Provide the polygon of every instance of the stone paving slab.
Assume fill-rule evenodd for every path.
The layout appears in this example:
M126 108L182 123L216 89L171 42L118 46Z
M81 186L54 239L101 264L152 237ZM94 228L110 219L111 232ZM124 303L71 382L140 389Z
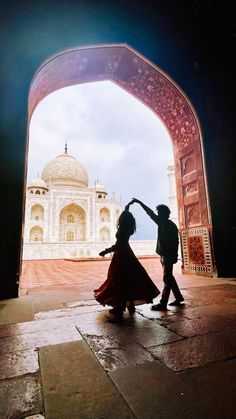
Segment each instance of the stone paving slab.
M97 307L98 303L97 302L94 298L90 300L82 300L76 301L65 303L66 307L70 307L68 308L75 307L84 307L96 305Z
M225 283L223 280L222 283L217 285L215 284L192 288L191 285L188 289L188 292L194 294L195 298L199 299L202 303L204 302L212 304L212 303L217 304L215 303L222 304L226 304L226 305L234 303L235 299L236 285L236 281L232 281L231 283Z
M134 413L136 418L145 419L170 419L179 418L183 419L198 418L204 418L200 400L196 398L193 389L176 375L158 361L155 361L136 366L132 366L114 371L109 374L111 378Z
M202 335L204 334L227 329L231 329L235 328L236 324L236 318L229 318L226 316L214 315L216 316L208 316L206 315L199 318L191 320L184 320L177 322L173 322L167 325L168 329L174 332L183 337L192 337L198 335Z
M202 406L204 410L204 414L201 418L228 419L232 419L235 417L236 407L235 388L236 366L236 362L230 361L220 361L202 368L192 369L178 374L182 382L184 382L192 388L195 394L195 398L201 401ZM194 411L191 417L195 418Z
M212 304L211 303L207 298L206 300L202 298L196 298L196 293L194 292L190 292L192 293L188 293L187 299L185 296L185 307L199 307Z
M10 300L6 300L2 301L2 309L0 312L0 323L1 325L6 324L10 324L14 323L25 322L34 320L34 314L33 307L30 301L28 302L27 300L21 299L14 299Z
M61 317L59 318L52 318L40 320L36 320L28 322L18 323L19 324L4 325L0 326L0 338L10 336L22 335L31 333L48 331L52 334L54 329L62 329L69 328L74 326L73 318L67 317Z
M114 419L118 418L127 419L135 417L115 386L102 368L85 342L70 342L40 349L40 363L42 371L42 381L46 415L47 419Z
M151 320L163 320L169 318L174 315L175 315L175 310L173 309L169 309L165 311L157 311L151 310L151 305L145 304L136 307L136 311L143 316ZM155 304L158 302L155 298L154 302Z
M99 336L90 335L86 335L85 340L94 353L96 357L104 369L108 372L121 368L132 365L137 365L143 363L147 361L152 361L156 358L141 346L135 342L130 342L125 340L122 343L122 345L116 341Z
M171 316L165 317L167 318L163 317L162 319L157 319L156 318L155 323L162 325L161 326L167 327L170 324L184 321L187 319L183 316L177 313L177 314ZM175 332L174 329L173 331Z
M79 300L85 300L92 299L93 297L93 290L86 290L86 286L84 290L82 290L80 286L81 285L73 286L75 287L66 285L68 284L63 284L60 286L49 286L34 288L29 290L29 296L33 298L37 296L39 297L48 293L58 295L58 300L63 301L61 302L66 301L65 298L65 294L66 296L67 301L72 300L70 301ZM46 308L41 304L36 304L35 307L35 312L40 311L44 308L46 311ZM49 308L49 309L53 309L53 306Z
M52 310L40 312L35 315L36 320L37 319L49 319L62 317L69 316L75 316L80 314L94 312L98 312L104 310L104 309L101 305L97 304L91 304L87 306L81 306L64 308L57 310Z
M177 372L186 370L190 368L195 368L202 367L213 362L230 359L236 356L236 333L235 329L228 330L190 338L170 344L149 348L149 351L160 360L168 367L172 370Z
M123 343L124 341L136 342L145 347L163 344L181 339L181 337L156 323L144 318L137 313L132 316L128 316L127 311L122 322L114 323L110 322L106 309L99 313L89 313L86 315L81 314L73 319L78 329L83 336L90 334L91 335L109 337L115 341Z
M29 295L29 298L33 301L34 307L34 313L36 313L46 311L63 308L65 302L70 301L68 302L73 301L78 298L81 294L80 290L69 290L65 288L64 290L58 291L54 290L50 290L50 286L49 289L44 291L43 295L41 294L35 294Z
M169 333L170 331L162 326L156 323L142 317L137 314L134 318L134 321L126 325L126 332L128 335L130 340L136 341L145 348L148 348L152 346L161 345L179 340L182 338L175 333Z
M38 352L34 350L26 350L19 352L13 352L1 354L0 363L0 380L8 378L16 377L22 375L36 372L39 368L38 357Z
M83 336L88 335L111 337L112 340L118 342L126 342L124 341L136 342L146 347L157 345L161 345L165 343L175 341L181 339L181 337L165 328L143 317L136 313L135 315L130 317L126 311L125 320L119 323L111 323L108 318L107 311L105 310L99 313L94 313L82 314L76 318L74 320L78 329Z
M126 317L124 321L120 323L110 323L107 316L107 311L99 313L90 313L87 315L81 315L74 319L76 325L81 334L90 347L105 370L109 371L129 365L139 364L147 361L151 361L155 359L147 349L151 346L164 344L182 339L180 336L159 325L148 320L137 314L130 317L126 312Z
M175 313L180 313L181 310L181 315L189 319L195 319L208 316L208 318L213 316L213 317L217 318L217 317L221 318L235 319L236 313L236 304L226 304L228 305L220 304L213 303L211 304L197 307L193 307L187 306L182 308L178 308L178 306L175 310Z
M27 376L27 375L20 377L7 380L0 380L0 418L3 419L24 418L30 415L37 414L43 412L43 403L41 389L40 376L37 374L33 374Z
M208 292L211 294L216 291L220 291L222 295L229 292L233 299L233 296L236 290L236 282L234 278L230 278L232 282L229 283L227 279L221 280L223 279L218 279L218 284L215 283L215 279L211 278L209 278L211 282L211 284L207 283L204 287L204 289L201 289L201 287L193 288L194 283L193 281L192 286L189 286L188 290L194 289L194 291L202 292L206 293Z
M68 328L54 329L52 333L50 333L47 331L43 331L21 335L6 337L0 339L0 353L1 355L6 353L22 351L29 349L35 349L43 346L52 345L65 342L82 340L82 338L78 331L75 327L66 327Z

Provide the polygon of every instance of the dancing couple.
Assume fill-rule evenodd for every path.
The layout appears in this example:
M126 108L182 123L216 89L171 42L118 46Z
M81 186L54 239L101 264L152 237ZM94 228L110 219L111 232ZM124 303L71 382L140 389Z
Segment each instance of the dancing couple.
M176 306L180 306L184 305L184 300L173 274L173 264L177 262L179 241L177 226L169 219L170 211L168 207L164 205L157 205L157 214L142 202L134 197L121 214L117 222L116 243L111 247L100 252L99 255L104 257L108 253L114 252L108 271L107 279L100 288L94 291L95 298L100 304L114 307L108 311L112 315L111 320L116 321L121 321L123 317L123 313L127 308L130 314L134 314L136 305L147 303L152 303L154 298L158 296L160 292L153 282L144 268L134 254L129 244L129 238L136 230L136 221L129 209L131 205L135 203L139 204L146 212L149 216L158 226L158 233L156 251L160 256L161 263L163 268L163 278L164 286L159 303L151 306L152 310L166 311L171 290L176 299L168 305Z

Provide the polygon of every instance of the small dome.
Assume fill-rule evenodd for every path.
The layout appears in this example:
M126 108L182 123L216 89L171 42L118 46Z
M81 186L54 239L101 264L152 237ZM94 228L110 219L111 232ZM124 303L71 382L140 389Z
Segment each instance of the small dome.
M47 184L51 180L54 184L63 185L67 185L78 186L84 188L88 187L88 176L85 168L81 164L81 163L72 156L67 153L67 149L65 149L65 153L56 157L56 158L50 161L44 168L42 173L42 177Z
M48 187L46 183L42 178L39 177L32 179L29 184L28 187L29 188L33 188L31 187L37 188L41 188L48 189Z
M95 186L96 191L99 192L105 192L105 187L103 185L96 183Z

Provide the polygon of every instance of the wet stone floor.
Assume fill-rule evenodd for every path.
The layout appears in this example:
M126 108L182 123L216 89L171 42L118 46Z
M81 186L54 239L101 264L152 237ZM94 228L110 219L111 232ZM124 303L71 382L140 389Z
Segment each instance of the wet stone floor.
M176 275L185 300L185 307L169 307L166 312L152 312L149 305L137 306L133 316L126 312L121 323L112 322L106 307L100 306L93 298L93 290L101 281L98 272L104 273L108 265L91 262L80 268L85 271L81 284L69 283L69 267L67 266L67 280L40 288L37 283L37 275L44 277L42 269L35 275L33 284L27 279L27 291L17 299L0 301L0 418L63 419L85 419L142 418L146 419L167 418L214 418L235 419L236 334L235 321L236 307L235 300L236 280L217 279ZM158 287L162 288L160 272L155 271L158 261L147 262L149 271ZM47 282L51 274L47 273Z

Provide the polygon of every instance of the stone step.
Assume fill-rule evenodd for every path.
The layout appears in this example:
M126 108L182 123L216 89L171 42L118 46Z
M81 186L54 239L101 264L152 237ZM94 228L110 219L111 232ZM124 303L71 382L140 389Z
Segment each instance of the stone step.
M39 350L43 392L45 407L45 415L47 419L111 419L120 418L125 419L134 418L134 415L120 394L117 388L103 369L88 346L83 341L79 341L44 347Z

